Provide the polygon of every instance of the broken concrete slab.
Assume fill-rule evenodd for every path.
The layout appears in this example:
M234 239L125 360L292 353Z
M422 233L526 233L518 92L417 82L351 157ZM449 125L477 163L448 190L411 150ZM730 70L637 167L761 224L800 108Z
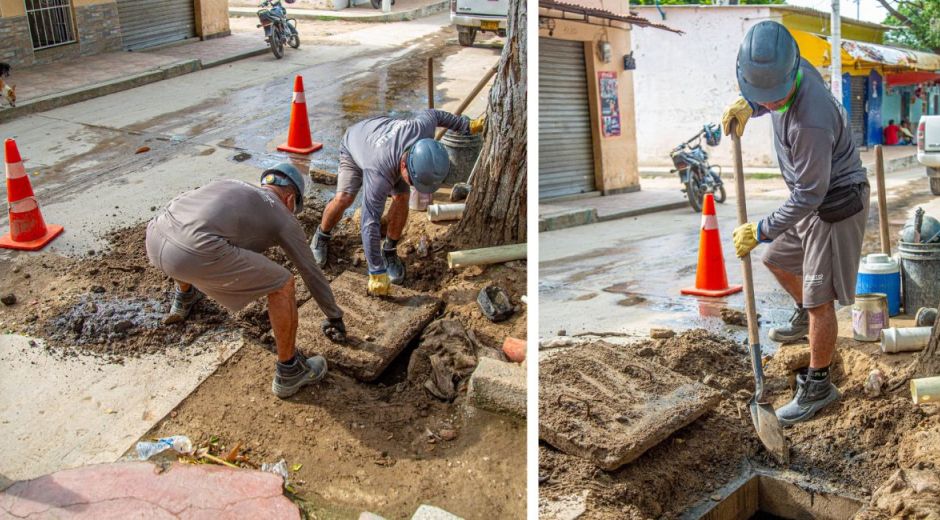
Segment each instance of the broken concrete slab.
M284 519L300 519L299 509L283 494L283 480L275 475L258 471L230 468L222 466L172 463L165 467L143 462L124 462L87 466L62 471L28 481L17 482L0 494L0 516L82 519L119 518L219 518L226 517Z
M411 518L411 520L463 520L462 518L437 507L426 505L421 505Z
M586 490L578 494L561 496L554 500L540 499L539 504L539 518L546 520L576 520L586 513L587 509L587 498L590 491Z
M612 471L632 461L654 446L716 406L720 398L719 392L639 356L622 347L602 342L595 342L543 360L539 366L539 437L564 453L590 460L604 470Z
M507 414L522 418L526 418L526 371L524 365L496 360L491 358L481 357L475 370L470 378L468 389L468 396L473 405L478 408L498 413Z
M378 378L414 337L418 335L439 313L444 304L440 299L402 287L394 286L392 297L371 297L366 294L367 278L363 275L346 271L331 283L336 300L345 313L344 319L348 338L344 344L334 343L325 338L321 330L322 314L314 301L309 301L299 309L299 325L297 333L297 344L307 353L324 355L331 368L339 368L362 381L372 381Z

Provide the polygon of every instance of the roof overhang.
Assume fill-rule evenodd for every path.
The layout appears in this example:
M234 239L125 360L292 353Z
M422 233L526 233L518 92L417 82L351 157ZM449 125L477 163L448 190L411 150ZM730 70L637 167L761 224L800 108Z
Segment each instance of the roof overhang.
M622 24L624 29L630 26L647 27L664 30L683 35L683 32L661 24L654 23L631 11L624 14L619 14L603 9L575 3L563 2L555 0L539 0L540 17L576 21L597 25L612 26L616 27L616 24Z

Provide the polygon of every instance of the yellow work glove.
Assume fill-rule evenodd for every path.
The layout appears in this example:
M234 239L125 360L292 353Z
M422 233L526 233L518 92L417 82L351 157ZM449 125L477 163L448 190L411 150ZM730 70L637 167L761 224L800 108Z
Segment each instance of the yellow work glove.
M760 242L758 236L759 232L757 223L753 223L749 222L735 228L733 232L733 242L737 257L743 257L749 254Z
M731 121L737 121L735 129L736 133L740 138L743 134L745 125L754 112L750 105L743 97L739 97L737 100L727 107L722 117L722 121L723 131L725 135L730 135L731 131Z
M387 273L384 272L380 274L370 274L368 282L367 294L371 296L391 296L391 291L390 280Z
M479 117L470 121L469 124L470 134L478 134L482 132L485 126L486 120L486 114L484 114Z

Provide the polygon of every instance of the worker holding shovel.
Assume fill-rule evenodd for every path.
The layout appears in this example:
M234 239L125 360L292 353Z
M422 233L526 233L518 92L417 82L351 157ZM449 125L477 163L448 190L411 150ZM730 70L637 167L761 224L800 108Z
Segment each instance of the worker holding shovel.
M361 235L369 272L368 291L370 295L389 296L391 282L400 285L405 281L405 267L397 253L397 247L408 217L409 186L424 194L434 193L448 174L449 160L444 147L433 138L436 127L444 127L456 132L476 134L482 130L486 116L473 120L440 110L428 109L418 112L412 119L395 119L383 116L366 119L350 127L345 133L340 150L336 195L326 206L320 225L311 243L311 248L319 266L326 266L331 232L347 208L351 206L361 187L365 188L362 206ZM388 226L384 243L381 239L380 221L389 195L393 199L388 214Z
M298 319L294 277L290 271L260 253L276 245L280 246L300 274L313 298L326 316L321 329L332 341L345 341L344 313L337 305L328 281L317 266L308 246L304 231L296 217L303 207L304 180L299 171L290 163L282 163L262 173L260 187L237 180L219 180L178 196L147 225L146 248L150 263L176 281L176 291L171 309L163 323L170 324L185 320L198 300L206 294L234 313L263 295L268 297L268 312L277 349L277 360L272 390L278 397L285 398L295 394L305 385L322 379L327 373L327 363L321 355L307 358L295 348Z
M838 330L834 304L851 305L855 297L855 283L869 206L869 185L841 103L833 97L819 72L801 57L798 45L784 26L772 21L765 21L751 27L740 47L737 60L737 77L742 96L728 107L723 116L724 132L729 135L734 120L734 129L740 137L749 118L771 114L775 148L783 178L790 192L789 198L775 211L758 222L749 222L734 229L733 239L737 255L742 258L760 243L771 243L763 256L763 262L794 300L796 308L789 322L770 331L770 338L782 342L798 341L808 336L811 352L808 372L797 376L797 392L790 402L776 411L780 424L788 425L807 420L820 410L840 398L840 392L830 381L830 371Z

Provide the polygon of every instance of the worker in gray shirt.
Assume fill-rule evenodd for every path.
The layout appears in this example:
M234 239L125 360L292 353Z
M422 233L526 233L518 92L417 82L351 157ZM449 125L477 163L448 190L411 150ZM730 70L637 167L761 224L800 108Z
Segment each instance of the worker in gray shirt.
M444 127L459 133L479 133L482 129L486 116L473 120L440 110L429 109L418 112L411 119L395 119L383 116L366 119L350 127L345 133L340 150L336 194L326 207L319 227L311 243L311 248L319 266L326 266L331 232L364 186L361 217L361 236L369 271L368 294L386 296L390 294L390 283L401 285L405 278L405 267L397 253L397 244L401 237L408 215L409 186L426 195L435 192L448 174L449 160L444 147L433 138L437 127ZM393 199L388 212L388 225L384 244L381 239L380 221L389 195Z
M772 121L775 149L783 178L790 192L789 198L778 209L757 222L750 222L734 229L733 238L737 256L745 256L760 243L771 243L761 259L794 300L796 308L788 324L770 330L770 338L782 342L798 341L808 336L812 356L807 373L797 375L798 388L793 400L776 411L781 424L788 425L809 419L821 409L839 399L841 395L829 378L838 330L834 302L849 306L854 302L856 277L868 213L869 189L866 175L840 102L833 97L819 72L801 57L797 43L782 24L764 20L749 30L739 50L737 64L737 77L742 96L727 109L723 117L725 134L734 129L740 137L749 118L769 114Z
M294 165L283 163L262 173L260 187L237 180L219 180L178 196L147 225L146 248L150 263L176 281L176 290L171 309L163 323L172 324L185 320L204 293L234 313L260 297L267 296L269 317L277 349L277 361L272 390L280 398L290 397L305 385L322 379L327 371L327 362L320 356L307 358L295 348L298 319L294 277L289 270L261 254L274 245L280 246L297 269L309 291L326 318L322 325L323 333L333 341L345 341L344 313L337 305L327 280L315 262L302 227L295 215L303 208L304 179Z

